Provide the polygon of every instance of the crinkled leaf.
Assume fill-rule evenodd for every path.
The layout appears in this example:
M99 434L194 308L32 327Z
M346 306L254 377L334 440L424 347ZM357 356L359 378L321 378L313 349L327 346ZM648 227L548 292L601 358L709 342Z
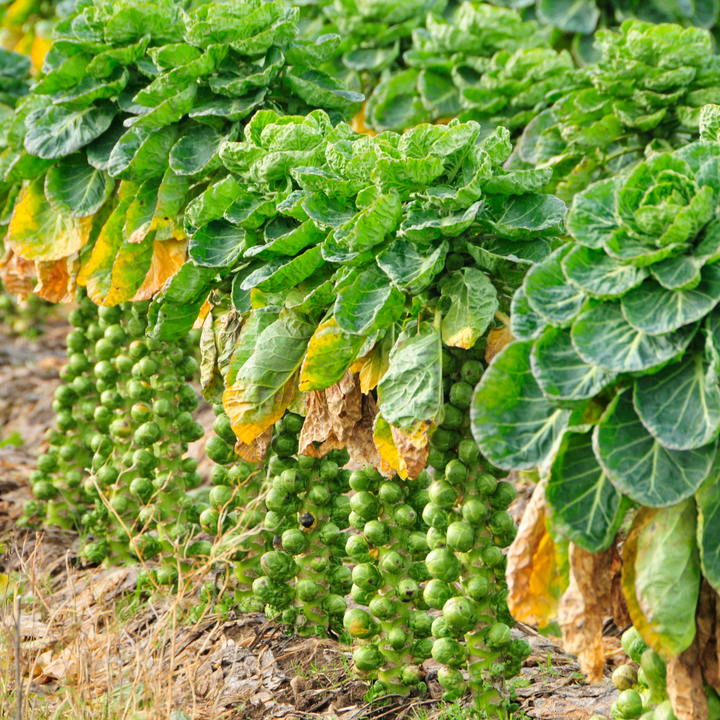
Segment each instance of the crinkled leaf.
M63 159L50 168L45 179L45 195L54 208L69 217L84 217L92 215L106 202L114 188L114 183L106 173L93 167L87 163L84 154L79 153Z
M622 184L622 177L616 177L605 180L599 181L574 197L567 225L568 231L578 243L587 247L597 249L602 248L605 241L611 237L619 225L619 218L617 214L617 200L616 193Z
M231 267L242 254L246 246L246 231L222 219L212 221L198 230L191 239L188 248L189 257L197 264L208 267Z
M452 273L442 287L442 296L449 298L451 302L450 308L442 321L442 341L449 346L470 349L485 332L494 318L499 306L496 288L484 273L472 267L468 267Z
M118 177L124 180L140 182L163 173L168 166L168 159L170 151L177 140L178 130L177 126L170 125L153 132L133 127L124 134L113 148L109 158L107 170L112 177Z
M437 247L419 247L415 244L405 240L397 239L377 257L377 264L396 285L414 295L420 293L430 285L436 276L444 267L445 258L449 249L449 243L443 240Z
M622 265L602 251L579 245L571 250L563 259L561 263L563 271L569 282L583 292L598 298L609 298L621 296L641 284L648 274L646 268L637 268L631 265Z

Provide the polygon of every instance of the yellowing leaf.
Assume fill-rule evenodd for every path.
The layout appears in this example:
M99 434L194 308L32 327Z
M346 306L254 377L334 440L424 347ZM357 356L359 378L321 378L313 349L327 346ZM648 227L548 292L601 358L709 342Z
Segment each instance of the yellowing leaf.
M39 11L40 2L37 0L16 0L9 5L3 16L3 27L10 28L24 24L33 14Z
M490 363L494 357L498 354L514 339L510 329L509 319L502 313L496 313L497 318L503 320L504 324L498 328L494 328L488 332L488 336L485 357L486 362Z
M301 391L322 390L331 386L342 378L365 341L365 336L352 335L342 330L337 324L334 318L330 318L319 326L310 340L305 358L302 365L299 388Z
M359 112L355 115L350 124L352 128L355 132L369 135L375 137L377 133L365 125L366 116L365 111L365 104L364 102Z
M36 71L40 71L44 63L44 58L51 46L52 41L44 38L35 32L30 52L31 62Z
M399 455L393 439L392 430L391 426L385 421L382 415L378 414L375 420L373 431L373 439L382 461L381 471L386 473L393 470L399 473L401 466Z
M426 465L429 451L428 430L412 436L393 426L391 432L394 444L398 454L399 464L398 474L404 479L409 478L415 480Z
M125 241L119 249L113 264L111 285L104 304L109 306L113 306L130 300L141 286L145 277L150 270L154 251L154 232L139 242Z
M69 303L74 301L76 288L76 278L79 267L79 255L75 255L52 262L45 262L35 261L38 282L34 292L41 297L51 303Z
M200 329L203 327L205 319L208 314L212 308L209 299L206 299L201 308L198 317L193 325L193 329Z
M75 219L66 217L52 208L45 197L42 177L32 182L22 190L17 204L13 212L8 231L8 240L13 242L15 253L29 260L51 261L66 257L77 252L87 243L92 223L92 218Z
M395 342L396 337L395 326L391 326L386 332L382 339L376 343L371 352L365 356L365 361L360 369L353 372L359 372L362 394L367 394L376 387L387 371L389 366L389 356Z
M184 263L187 255L187 240L175 240L161 241L155 240L153 254L150 267L141 286L132 299L133 302L151 299L165 284L168 280L178 272ZM208 310L204 310L206 315Z

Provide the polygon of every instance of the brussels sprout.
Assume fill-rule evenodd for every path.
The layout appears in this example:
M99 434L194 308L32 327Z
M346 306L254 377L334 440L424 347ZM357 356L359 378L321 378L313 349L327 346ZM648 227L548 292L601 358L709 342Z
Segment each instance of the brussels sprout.
M500 649L508 645L512 640L510 628L503 623L496 623L487 630L485 637L485 642L488 647L492 649Z
M641 661L642 655L648 647L636 629L633 626L623 633L621 640L622 647L633 662L639 663Z
M431 551L426 558L426 563L428 570L432 577L447 583L453 582L459 578L461 569L461 564L452 551L446 548L438 548Z
M476 625L478 618L473 602L461 597L454 597L447 601L443 608L443 617L448 628L455 634L464 634L471 631Z
M429 503L423 511L422 516L425 523L431 527L444 532L449 527L450 521L448 512L432 503Z
M347 604L343 596L332 593L324 597L321 605L324 612L331 616L339 616L344 614L347 609Z
M253 582L252 587L254 595L264 603L268 604L280 609L284 609L291 603L294 598L294 589L289 584L272 579L268 577L259 577Z
M380 629L379 625L368 612L358 608L354 608L347 611L344 616L343 625L346 631L355 638L365 639L377 635Z
M473 393L473 386L466 382L462 381L457 383L456 383L451 387L449 399L451 404L462 410L466 410L469 408Z
M407 537L405 543L406 548L411 555L417 558L421 557L424 559L429 549L426 537L422 532L412 532Z
M463 585L465 594L474 601L479 602L489 595L490 589L490 584L487 578L482 575L473 575L465 581Z
M409 602L414 599L419 593L420 589L417 581L409 577L401 580L396 587L396 593L399 599L405 602Z
M382 556L380 564L380 568L383 572L391 574L397 574L401 572L405 569L405 563L402 556L397 551L390 551Z
M285 531L282 535L282 546L285 551L291 555L300 555L308 548L309 542L306 536L302 531L293 528Z
M631 720L635 718L639 718L643 710L642 699L638 692L632 689L622 691L613 705L613 716L621 720Z
M366 491L359 491L350 500L352 511L357 515L367 521L376 519L380 511L380 506L375 496Z
M451 667L443 667L438 670L438 682L446 691L443 696L443 700L450 701L458 699L465 693L467 685L461 672L455 668Z
M458 552L467 552L473 547L475 540L475 533L470 523L458 521L451 524L448 528L446 538L449 549Z
M464 664L466 660L467 654L465 647L456 640L450 637L439 638L434 644L432 651L432 657L438 662L444 665L448 665L452 668L456 668Z
M514 521L511 515L505 511L495 511L490 517L488 521L488 527L494 535L502 536L509 532L514 525Z
M396 510L394 516L394 521L399 527L409 529L413 528L417 522L418 516L415 510L410 505L402 504Z
M514 501L517 495L517 491L514 485L509 482L502 481L498 483L494 492L490 495L489 500L491 507L497 510L504 510Z
M381 652L373 645L369 645L360 647L353 652L353 660L358 670L366 672L370 672L376 670L385 664L385 659Z
M375 566L371 563L363 563L356 566L352 571L352 577L353 583L357 585L365 591L378 590L382 587L383 582L381 574Z
M390 620L395 614L397 610L395 600L387 595L376 595L370 602L368 608L373 615L381 620Z
M437 610L441 610L449 599L455 595L455 591L448 585L440 580L434 579L427 583L423 593L423 597L428 606Z
M222 465L228 465L235 461L237 458L233 448L221 438L216 435L208 439L205 448L206 453L211 460L216 463Z
M482 553L482 559L484 564L489 568L495 568L500 566L504 560L504 556L500 548L493 545L488 545L483 548Z
M632 665L626 664L617 668L612 674L612 682L619 691L623 691L631 688L638 683L638 675L636 670Z
M458 497L458 493L452 485L444 481L436 481L430 486L429 491L430 501L436 506L446 510L453 507Z
M414 610L409 613L406 619L407 627L413 632L416 637L423 638L430 636L433 622L432 618L426 611Z

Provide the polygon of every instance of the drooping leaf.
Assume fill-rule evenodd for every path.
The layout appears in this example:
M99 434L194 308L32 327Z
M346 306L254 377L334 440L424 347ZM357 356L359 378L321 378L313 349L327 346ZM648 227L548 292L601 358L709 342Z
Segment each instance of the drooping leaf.
M627 499L616 490L597 461L593 451L591 433L581 433L567 432L564 437L550 471L550 476L545 488L545 497L556 521L560 520L567 538L589 552L597 553L607 549L612 543L629 506Z
M555 195L537 194L513 195L490 200L487 213L480 215L479 220L491 231L496 233L501 237L521 241L561 234L564 227L567 210L566 204Z
M661 445L644 427L633 406L631 392L626 390L617 395L606 411L600 423L594 431L593 442L596 455L608 476L617 489L642 505L658 508L669 507L693 495L710 472L716 452L717 439L700 448L684 451L670 450Z
M379 266L396 285L412 294L417 294L423 291L443 268L446 256L450 246L447 241L443 241L436 247L422 248L411 242L401 239L397 239L376 258Z
M246 246L246 231L222 219L212 221L198 230L191 239L188 248L189 256L196 264L208 267L229 267L241 256Z
M589 248L598 249L602 248L605 241L610 238L618 227L620 222L617 213L617 203L616 192L621 186L623 178L615 177L605 180L599 181L574 197L572 206L568 219L568 231L578 243Z
M443 342L450 347L471 348L487 329L499 307L496 289L485 274L475 268L469 267L454 272L442 286L442 296L449 298L451 302L450 308L442 321L442 332Z
M698 515L697 536L703 575L717 592L720 587L720 470L718 466L718 459L716 456L715 465L708 477L696 494L696 499Z
M471 409L471 427L473 435L483 453L493 464L506 469L530 469L542 464L556 449L570 418L571 411L557 407L544 396L532 373L530 358L533 342L513 342L497 355L483 376L473 398Z
M528 302L524 287L522 286L516 290L513 296L511 308L511 327L513 336L518 340L532 340L540 336L547 324L543 317L532 308Z
M325 262L322 257L321 248L317 246L309 249L294 258L281 257L267 262L249 275L243 282L241 286L242 290L249 290L256 287L265 292L279 292L290 288L309 277L317 270L323 266Z
M106 202L114 188L114 183L106 173L89 165L83 154L78 153L62 160L49 169L45 179L45 195L52 206L67 217L86 217L94 214Z
M164 172L168 166L168 159L170 151L177 139L178 129L176 125L169 125L154 131L150 131L133 127L124 134L113 148L108 161L107 171L112 177L116 177L126 180L141 182Z

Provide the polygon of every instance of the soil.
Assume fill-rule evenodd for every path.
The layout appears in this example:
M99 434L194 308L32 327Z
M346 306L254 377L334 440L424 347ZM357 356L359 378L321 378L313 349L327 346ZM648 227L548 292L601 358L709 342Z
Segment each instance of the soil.
M403 718L460 718L462 713L443 707L436 663L424 663L428 693L421 697L390 696L368 704L364 698L368 688L350 674L351 650L335 641L290 637L261 614L238 615L211 607L198 614L197 589L202 581L222 582L218 577L191 578L181 596L151 596L138 592L136 567L85 567L78 556L78 536L73 531L16 529L23 502L32 497L28 481L37 455L45 450L44 432L53 424L52 400L65 357L64 338L68 330L62 312L49 317L44 335L31 341L3 334L0 346L0 538L5 552L0 557L0 671L0 705L9 702L17 682L15 659L19 654L26 718L168 718L172 720L306 718L353 720ZM618 693L609 681L612 663L623 659L610 654L603 684L585 685L575 658L564 653L558 639L544 636L522 624L512 632L529 640L534 650L514 684L521 709L517 718L585 720L595 714L610 716L610 707ZM205 457L203 439L190 448L207 482L211 465ZM197 410L197 418L209 431L213 420L212 408L205 403ZM532 486L526 483L512 512L519 519ZM14 605L1 595L21 586L22 601Z

